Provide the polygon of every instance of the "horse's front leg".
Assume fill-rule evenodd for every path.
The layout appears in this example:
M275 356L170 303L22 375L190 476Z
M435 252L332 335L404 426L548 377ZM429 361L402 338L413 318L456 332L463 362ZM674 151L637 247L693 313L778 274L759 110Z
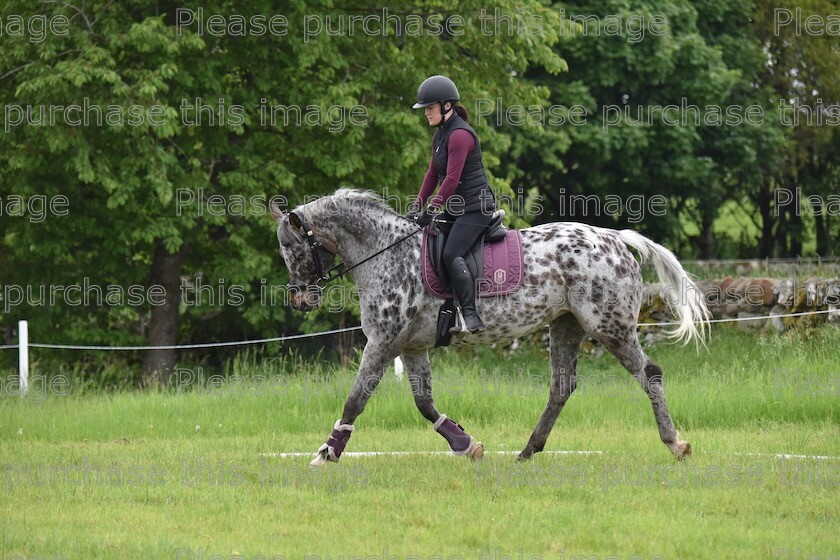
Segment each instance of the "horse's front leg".
M360 368L353 387L346 401L341 418L337 421L329 438L318 450L315 457L311 462L309 466L319 466L331 461L338 462L354 429L353 422L363 411L371 395L377 386L390 362L398 355L398 351L385 344L368 341L363 352Z

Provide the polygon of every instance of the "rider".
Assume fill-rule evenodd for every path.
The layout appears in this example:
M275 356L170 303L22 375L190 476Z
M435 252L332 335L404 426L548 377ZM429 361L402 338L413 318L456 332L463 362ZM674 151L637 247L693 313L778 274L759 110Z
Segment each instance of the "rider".
M477 135L468 123L468 113L464 107L456 104L460 97L454 82L446 76L436 75L428 78L418 87L416 108L424 108L429 125L437 128L432 140L432 154L430 164L416 201L408 216L416 218L417 224L424 227L439 213L442 220L452 224L442 255L455 293L460 303L466 329L472 333L483 331L484 326L475 309L475 282L464 260L464 256L490 223L492 215L496 208L496 201L483 168L481 150ZM427 209L417 218L417 213L439 184L441 189L430 201Z

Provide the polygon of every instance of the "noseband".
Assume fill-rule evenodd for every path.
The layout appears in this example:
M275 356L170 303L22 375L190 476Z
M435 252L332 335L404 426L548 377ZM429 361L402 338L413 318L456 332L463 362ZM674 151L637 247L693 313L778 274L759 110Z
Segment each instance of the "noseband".
M314 261L316 277L314 283L289 285L288 287L291 292L303 292L315 288L319 293L322 289L322 284L325 284L343 275L343 272L336 275L330 274L335 270L343 267L343 262L333 267L325 274L322 261L319 254L318 249L323 248L323 244L316 239L313 231L302 212L297 211L292 213L297 217L306 236Z

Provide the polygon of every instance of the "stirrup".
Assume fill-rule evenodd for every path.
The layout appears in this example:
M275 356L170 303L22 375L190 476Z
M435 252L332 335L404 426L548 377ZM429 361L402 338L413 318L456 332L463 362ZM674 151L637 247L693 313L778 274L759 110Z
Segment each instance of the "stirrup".
M465 322L460 305L457 305L455 308L456 313L455 316L455 321L454 326L450 328L449 333L455 336L462 337L468 335L469 333L465 326Z

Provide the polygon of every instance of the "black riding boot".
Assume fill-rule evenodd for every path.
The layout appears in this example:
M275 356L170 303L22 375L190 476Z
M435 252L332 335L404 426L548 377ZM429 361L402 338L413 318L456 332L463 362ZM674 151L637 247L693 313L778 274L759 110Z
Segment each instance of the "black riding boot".
M465 323L465 327L471 334L485 330L485 326L477 314L475 306L475 282L471 274L463 257L458 257L452 261L449 271L452 287L460 303L461 309Z

